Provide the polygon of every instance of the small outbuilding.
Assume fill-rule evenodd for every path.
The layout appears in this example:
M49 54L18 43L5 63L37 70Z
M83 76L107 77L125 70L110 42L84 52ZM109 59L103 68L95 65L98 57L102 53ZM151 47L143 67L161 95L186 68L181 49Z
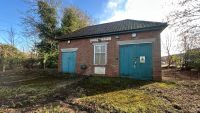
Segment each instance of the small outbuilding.
M57 38L59 41L59 54L58 71L65 73L74 73L82 75L98 75L114 77L128 77L136 79L145 80L161 80L161 52L160 33L167 27L167 23L155 22L146 21L130 20L125 20L96 25L89 26Z

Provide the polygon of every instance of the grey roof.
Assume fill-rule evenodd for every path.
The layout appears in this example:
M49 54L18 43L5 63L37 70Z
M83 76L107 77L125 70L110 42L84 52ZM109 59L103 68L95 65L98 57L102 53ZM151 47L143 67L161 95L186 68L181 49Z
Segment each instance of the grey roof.
M73 32L56 38L61 40L68 39L78 39L82 38L97 37L112 35L135 32L138 32L152 30L159 30L163 29L167 27L167 23L155 22L147 21L131 20L127 19L125 20L108 23L101 24L90 26L88 26Z

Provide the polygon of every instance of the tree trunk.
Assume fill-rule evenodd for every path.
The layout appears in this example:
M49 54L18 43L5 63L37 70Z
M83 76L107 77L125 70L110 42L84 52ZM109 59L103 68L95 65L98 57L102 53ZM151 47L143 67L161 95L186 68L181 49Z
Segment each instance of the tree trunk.
M169 54L168 59L168 68L170 68L171 64L171 56Z
M45 71L46 67L46 62L44 60L43 64L43 68Z
M167 49L168 57L167 55L168 66L166 67L170 68L171 64L171 56L169 50L170 49Z
M3 72L7 71L6 70L6 66L7 65L3 64Z

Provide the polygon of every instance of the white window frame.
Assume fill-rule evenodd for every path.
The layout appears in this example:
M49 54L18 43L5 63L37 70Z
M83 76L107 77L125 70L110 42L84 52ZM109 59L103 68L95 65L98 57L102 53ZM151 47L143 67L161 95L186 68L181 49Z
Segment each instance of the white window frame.
M93 57L94 55L93 59L94 58L93 60L93 64L96 65L106 65L107 63L107 46L108 42L105 42L101 43L93 43L94 48L93 46L94 50ZM95 64L95 52L96 54L95 47L98 46L105 46L105 64Z

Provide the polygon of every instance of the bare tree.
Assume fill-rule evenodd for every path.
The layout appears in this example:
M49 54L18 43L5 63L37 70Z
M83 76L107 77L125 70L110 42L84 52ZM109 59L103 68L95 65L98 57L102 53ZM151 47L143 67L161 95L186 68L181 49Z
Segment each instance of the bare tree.
M7 31L8 37L8 41L10 45L15 46L16 40L16 33L12 27L11 26L10 30Z
M5 34L7 34L7 35L3 37L2 35L2 37L3 41L7 44L12 45L10 46L15 46L15 45L17 42L17 38L16 37L17 33L14 29L13 27L9 27L11 28L7 30L6 29L2 30L4 29L0 30L1 31Z
M187 46L187 49L189 49L196 48L200 47L200 11L200 0L179 0L177 8L178 9L174 11L169 15L168 20L171 25L175 30L181 37L182 38L181 41L182 42L180 46L181 46L183 50L184 52L188 51L183 49L186 49L184 46L188 45Z
M164 39L162 39L162 44L163 50L166 52L167 56L167 60L166 58L167 62L169 68L172 62L172 52L175 51L176 48L174 44L175 38L174 34L172 33L168 33L166 34L165 35Z
M177 2L178 1L173 1L173 4L177 4L177 7L175 11L171 12L172 13L168 16L168 20L171 26L171 28L175 29L176 33L178 33L180 37L180 41L179 48L180 52L184 53L183 56L183 62L182 66L186 68L187 68L189 60L188 57L188 51L195 48L200 48L200 10L200 0L180 0Z

